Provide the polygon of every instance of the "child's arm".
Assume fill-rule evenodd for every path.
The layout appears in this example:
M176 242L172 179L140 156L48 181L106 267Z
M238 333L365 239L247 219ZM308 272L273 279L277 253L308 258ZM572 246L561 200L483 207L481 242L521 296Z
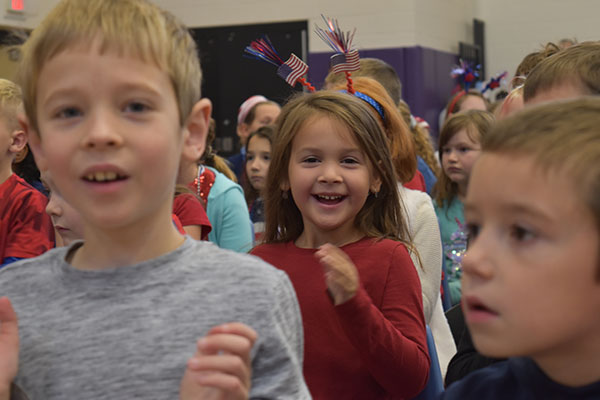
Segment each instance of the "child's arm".
M191 237L196 240L202 240L202 229L200 226L196 225L186 225L188 226L183 226L183 228L187 235Z
M206 336L198 341L196 354L188 361L186 370L181 384L180 395L181 400L203 399L210 400L248 399L251 383L251 365L250 352L257 338L256 332L248 326L241 323L230 323L213 327Z
M375 380L389 393L397 397L411 398L418 394L426 384L429 368L425 328L422 307L422 294L418 275L404 246L399 244L389 258L381 257L381 263L386 275L381 276L384 292L380 303L376 305L361 284L357 270L353 262L343 251L332 245L323 245L316 254L324 266L326 282L336 308L336 312L348 338L358 351L364 363Z
M19 344L17 316L8 298L2 297L0 300L0 388L0 400L9 400L10 396L10 389L11 383L16 376L18 368L18 354Z

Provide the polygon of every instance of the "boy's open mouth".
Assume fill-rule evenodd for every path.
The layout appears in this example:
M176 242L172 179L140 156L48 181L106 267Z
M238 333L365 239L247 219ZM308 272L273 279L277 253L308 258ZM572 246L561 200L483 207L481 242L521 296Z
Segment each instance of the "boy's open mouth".
M499 314L495 311L489 308L484 304L482 302L475 298L468 297L464 300L466 300L466 305L470 311L475 312L480 312L487 313L495 315Z
M328 204L336 204L341 202L346 196L338 195L313 195L314 198L321 203Z
M115 172L94 172L96 173L91 173L82 178L89 182L100 182L100 183L117 181L126 179L126 176L118 174Z

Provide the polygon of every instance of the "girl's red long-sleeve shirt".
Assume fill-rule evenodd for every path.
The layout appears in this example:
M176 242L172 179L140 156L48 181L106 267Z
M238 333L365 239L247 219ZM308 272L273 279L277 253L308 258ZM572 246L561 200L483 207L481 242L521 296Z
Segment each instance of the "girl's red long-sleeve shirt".
M426 384L430 365L427 349L425 325L422 308L422 296L419 278L405 246L399 242L387 239L378 241L366 238L341 248L355 264L360 278L360 286L356 295L350 300L338 306L333 305L327 294L323 268L314 254L318 250L297 248L292 242L279 244L266 244L256 247L251 253L287 272L297 293L303 320L305 342L304 361L304 375L312 395L316 399L408 399L419 393Z

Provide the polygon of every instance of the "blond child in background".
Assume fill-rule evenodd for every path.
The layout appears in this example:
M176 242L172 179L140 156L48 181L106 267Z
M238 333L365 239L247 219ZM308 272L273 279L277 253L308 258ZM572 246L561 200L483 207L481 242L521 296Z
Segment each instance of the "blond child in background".
M62 0L33 32L24 47L20 79L25 95L26 125L40 170L48 169L63 198L79 212L84 222L84 241L50 251L38 258L6 267L0 273L0 293L10 299L19 318L20 352L16 366L17 343L15 317L7 300L0 301L1 330L0 399L8 398L7 390L13 377L32 399L98 398L129 399L219 398L310 398L302 377L302 329L298 305L291 284L285 274L252 257L219 249L210 243L192 240L179 234L172 221L173 192L183 149L205 141L211 107L210 101L200 98L201 73L195 44L185 27L169 14L145 0Z
M18 115L22 110L22 98L21 89L14 83L4 79L0 79L0 268L18 260L38 256L54 246L54 237L51 220L44 211L47 201L46 197L31 186L24 180L12 172L12 165L16 156L26 147L27 139L18 122Z
M544 59L531 71L526 80L524 86L523 98L526 105L531 105L559 99L574 98L589 95L600 95L600 41L590 41L577 44L565 49L550 57Z
M486 356L512 359L475 372L448 388L443 399L477 399L500 400L567 399L572 400L600 398L600 320L596 317L600 304L600 183L600 98L584 98L530 108L499 123L482 142L483 152L473 170L465 204L465 214L471 244L463 260L463 310L477 350Z
M43 171L41 174L41 179L48 194L48 203L46 207L46 213L51 217L55 232L56 247L69 246L73 241L82 239L84 234L84 223L78 211L66 202L52 180L50 171Z

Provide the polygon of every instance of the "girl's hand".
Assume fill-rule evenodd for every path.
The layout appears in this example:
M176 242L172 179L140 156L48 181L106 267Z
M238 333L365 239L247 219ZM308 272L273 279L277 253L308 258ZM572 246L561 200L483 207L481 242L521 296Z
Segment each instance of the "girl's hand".
M8 298L2 297L0 300L0 388L0 400L9 399L11 383L17 375L18 367L18 356L19 346L18 325L17 316Z
M321 246L315 254L324 268L326 284L333 301L334 305L340 305L354 297L359 287L359 278L357 269L346 253L337 247L329 243Z
M204 399L209 400L229 400L248 399L251 385L251 365L250 352L257 338L257 333L250 327L241 323L229 323L213 327L206 335L198 341L196 354L188 361L186 370L180 386L180 400Z

